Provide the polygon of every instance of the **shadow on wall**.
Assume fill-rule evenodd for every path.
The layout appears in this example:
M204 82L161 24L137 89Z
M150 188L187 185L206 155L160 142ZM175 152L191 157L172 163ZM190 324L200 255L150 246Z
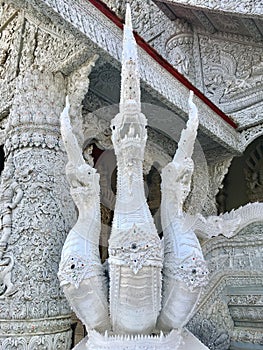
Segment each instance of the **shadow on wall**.
M2 145L0 145L0 173L1 175L3 168L4 170L4 146Z
M230 211L231 209L235 209L248 203L249 202L257 202L255 201L263 202L263 136L253 141L247 148L242 156L234 158L224 181L224 186L218 195L220 202L224 201L224 211Z

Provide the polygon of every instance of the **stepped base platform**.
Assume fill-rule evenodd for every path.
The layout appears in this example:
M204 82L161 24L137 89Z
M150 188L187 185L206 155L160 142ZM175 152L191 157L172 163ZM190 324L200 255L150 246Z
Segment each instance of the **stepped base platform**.
M173 330L166 335L162 334L149 336L143 335L108 335L107 333L103 335L95 331L90 331L88 336L75 346L73 350L144 350L209 350L206 346L199 341L192 333L185 329L180 330Z

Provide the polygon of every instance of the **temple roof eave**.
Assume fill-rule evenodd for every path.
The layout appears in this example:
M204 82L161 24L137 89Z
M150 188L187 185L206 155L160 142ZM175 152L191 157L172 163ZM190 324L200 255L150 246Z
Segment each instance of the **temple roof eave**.
M119 66L121 60L122 38L122 30L121 25L114 23L114 13L106 16L102 7L94 6L95 1L86 1L66 0L61 3L54 0L36 0L35 3L39 3L41 10L50 17L54 16L58 16L71 24L70 29L87 41L87 44L91 50L95 49L97 53L101 54L115 65ZM186 119L188 112L187 102L191 86L186 86L186 84L175 77L156 60L143 49L139 48L140 73L142 84L146 86L153 91L156 96L159 96L162 102L166 101L168 105L172 106ZM203 133L234 154L243 152L241 134L217 113L203 100L209 100L199 92L199 96L195 93L195 102L199 110L200 126ZM22 2L20 0L14 2Z
M190 9L201 10L207 10L212 11L219 14L223 14L236 15L240 17L248 17L253 18L262 17L262 5L260 5L260 1L256 0L248 2L242 1L229 1L231 0L223 1L216 1L198 0L200 1L192 0L165 0L160 1L156 0L156 2L162 2L170 4L185 6L189 7Z

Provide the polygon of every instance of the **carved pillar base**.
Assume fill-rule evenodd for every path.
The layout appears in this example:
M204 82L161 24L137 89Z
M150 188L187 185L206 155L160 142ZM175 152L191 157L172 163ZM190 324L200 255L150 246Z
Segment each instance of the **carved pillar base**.
M51 318L39 320L29 319L25 321L16 320L8 321L1 320L1 328L6 330L5 336L0 338L0 349L5 350L29 350L44 349L52 350L63 349L70 349L71 343L71 333L69 318L65 317L66 318ZM21 330L18 334L17 330ZM53 335L51 332L53 329ZM48 332L50 334L44 334Z

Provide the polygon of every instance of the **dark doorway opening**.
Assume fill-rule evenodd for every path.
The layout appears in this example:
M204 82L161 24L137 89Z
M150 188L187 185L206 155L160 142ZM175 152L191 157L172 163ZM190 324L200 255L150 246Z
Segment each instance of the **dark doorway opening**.
M5 158L4 149L4 145L0 145L0 174L1 174L4 168L4 162Z

